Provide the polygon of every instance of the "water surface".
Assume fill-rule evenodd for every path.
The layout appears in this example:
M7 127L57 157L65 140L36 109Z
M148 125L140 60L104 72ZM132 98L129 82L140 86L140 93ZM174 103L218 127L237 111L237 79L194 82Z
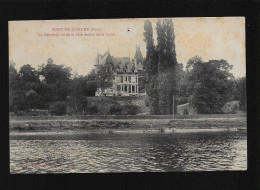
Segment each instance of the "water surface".
M209 132L187 133L163 133L149 134L145 133L125 134L77 134L43 135L28 135L10 136L10 173L75 173L118 172L148 172L193 171L237 170L247 170L247 138L246 131L226 131L224 132Z

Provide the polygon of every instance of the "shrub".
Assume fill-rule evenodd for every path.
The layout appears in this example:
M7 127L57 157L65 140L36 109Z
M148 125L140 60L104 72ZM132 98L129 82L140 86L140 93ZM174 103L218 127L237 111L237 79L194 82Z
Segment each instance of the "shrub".
M122 114L131 115L137 115L137 114L139 111L139 106L135 105L125 105L123 106L122 107Z
M110 111L109 109L109 114L113 114L111 115L116 114L117 115L121 113L121 108L118 106L113 106L115 105L111 106Z
M49 111L51 115L56 115L60 116L66 114L66 104L63 102L55 102L55 103L51 105Z
M231 102L227 102L222 108L223 113L229 114L233 114L237 112L239 109L239 102L237 101L229 101Z
M86 113L89 115L93 115L98 113L98 109L95 105L93 106L88 107Z

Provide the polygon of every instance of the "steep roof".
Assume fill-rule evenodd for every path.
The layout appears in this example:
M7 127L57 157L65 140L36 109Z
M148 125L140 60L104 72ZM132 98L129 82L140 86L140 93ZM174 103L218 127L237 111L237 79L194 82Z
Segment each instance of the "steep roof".
M131 61L129 57L116 58L116 57L111 56L109 51L108 51L103 55L98 55L100 56L99 61L99 65L104 65L108 62L109 62L113 64L113 68L120 72L131 72L139 70L143 70L143 67L142 63L139 63L140 61L143 62L143 58L142 54L140 50L140 47L137 47L135 57L136 61L137 59L137 64L135 64L134 60Z
M101 56L99 64L102 65L104 65L107 61L108 58L111 57L110 52L108 51L103 55Z

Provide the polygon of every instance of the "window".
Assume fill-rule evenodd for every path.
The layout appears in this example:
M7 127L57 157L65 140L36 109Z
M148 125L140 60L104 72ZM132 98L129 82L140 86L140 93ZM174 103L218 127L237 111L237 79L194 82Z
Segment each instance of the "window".
M121 79L121 83L123 83L123 76L121 76L120 79Z
M122 87L121 91L124 91L123 84Z
M121 90L121 86L119 85L117 85L117 91L120 91Z
M128 92L131 93L131 85L129 85L129 88Z
M127 92L127 86L125 86L125 92Z
M132 86L132 92L135 92L135 86Z
M128 76L128 80L130 84L131 82L131 76Z
M125 81L127 81L127 75L125 78Z
M132 76L132 83L136 83L136 77L134 76Z

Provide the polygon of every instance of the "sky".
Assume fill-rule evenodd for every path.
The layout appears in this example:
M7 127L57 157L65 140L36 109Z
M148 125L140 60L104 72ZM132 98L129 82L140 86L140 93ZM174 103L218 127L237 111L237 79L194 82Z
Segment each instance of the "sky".
M47 64L48 58L52 58L55 64L63 64L72 68L72 70L81 75L86 75L94 68L97 52L103 54L109 50L111 55L115 57L127 57L134 58L136 45L140 45L141 52L145 58L146 54L146 45L143 39L144 26L144 21L149 18L137 18L133 19L94 19L72 20L51 20L17 21L9 21L9 60L15 63L18 71L22 65L29 64L36 69L41 63ZM216 59L224 59L234 67L231 71L235 77L242 77L246 75L245 22L245 17L203 17L187 18L172 18L174 26L176 53L178 63L183 63L185 67L188 60L198 54L205 61ZM150 18L153 27L155 45L157 43L156 28L155 29L157 18Z

